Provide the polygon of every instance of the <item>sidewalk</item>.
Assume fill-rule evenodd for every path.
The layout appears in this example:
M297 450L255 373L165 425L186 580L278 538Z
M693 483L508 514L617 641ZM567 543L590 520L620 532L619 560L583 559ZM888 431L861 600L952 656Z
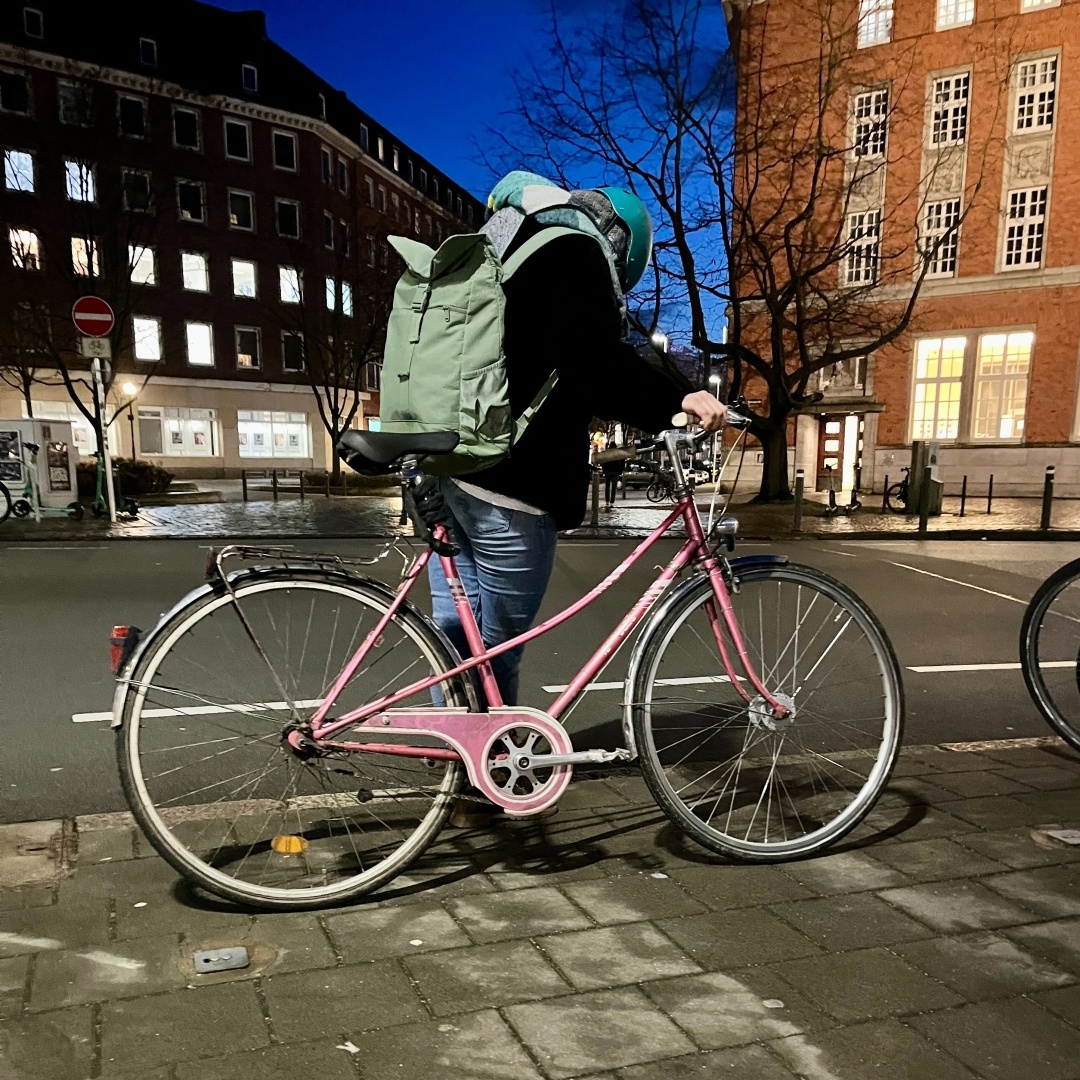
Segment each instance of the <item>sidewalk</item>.
M310 1075L333 1080L663 1080L730 1077L740 1080L1074 1080L1080 1076L1080 850L1051 840L1045 826L1080 826L1080 756L1047 738L964 753L929 747L907 749L889 790L864 825L832 854L779 867L727 865L685 841L648 799L636 772L573 784L555 818L470 832L447 830L419 866L366 905L311 914L249 916L190 892L121 817L0 827L0 1075L9 1080L289 1080ZM191 959L195 949L246 944L254 963L245 971L196 976Z

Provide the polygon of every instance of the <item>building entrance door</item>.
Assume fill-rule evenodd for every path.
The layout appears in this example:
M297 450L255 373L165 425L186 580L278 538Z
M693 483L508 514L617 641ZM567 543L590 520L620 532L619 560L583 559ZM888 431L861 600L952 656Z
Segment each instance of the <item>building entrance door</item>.
M827 491L831 488L836 491L849 490L854 487L857 469L861 466L863 435L863 420L855 414L827 414L820 417L817 479L816 490Z

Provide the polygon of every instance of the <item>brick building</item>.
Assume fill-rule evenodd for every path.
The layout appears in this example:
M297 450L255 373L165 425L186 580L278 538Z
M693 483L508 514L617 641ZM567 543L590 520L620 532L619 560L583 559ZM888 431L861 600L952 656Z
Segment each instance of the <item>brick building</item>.
M19 372L35 366L31 397L36 417L73 420L80 450L93 451L93 432L62 384L50 356L60 355L76 381L86 370L68 313L76 295L104 294L118 314L109 409L122 411L109 430L113 452L144 457L186 475L222 475L246 466L323 467L332 450L311 387L315 343L364 362L356 426L369 426L378 416L380 332L399 264L384 237L402 233L437 246L445 235L478 226L482 204L267 37L262 12L231 13L191 0L72 5L41 0L0 9L0 144L4 157L0 223L11 254L0 262L0 363L9 377L0 384L0 418L26 415L27 404L15 387ZM122 410L135 397L133 424Z
M942 477L951 488L967 473L978 486L993 472L996 491L1029 494L1041 489L1044 466L1056 464L1060 490L1080 495L1080 322L1074 314L1080 297L1080 108L1080 81L1069 60L1080 36L1080 7L1066 0L836 0L832 7L787 0L752 0L727 6L741 79L779 87L820 66L821 11L829 10L830 47L846 55L845 83L839 94L850 168L877 161L871 181L850 190L835 223L849 247L835 274L834 288L874 282L891 255L904 261L902 273L881 282L874 302L899 310L926 269L910 325L900 337L836 371L821 371L812 386L825 394L792 424L793 462L821 480L828 464L843 470L846 488L859 464L864 485L880 488L886 473L895 481L910 458L910 441L924 439L942 443Z

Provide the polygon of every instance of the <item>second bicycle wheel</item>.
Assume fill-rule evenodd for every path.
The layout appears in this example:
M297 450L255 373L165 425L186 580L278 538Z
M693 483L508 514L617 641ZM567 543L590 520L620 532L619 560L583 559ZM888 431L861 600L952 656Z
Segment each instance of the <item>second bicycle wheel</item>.
M465 772L456 761L369 752L296 754L282 739L290 719L309 720L346 664L390 605L392 593L343 574L291 569L245 573L234 580L235 601L222 586L197 593L158 628L129 678L117 741L121 781L135 817L159 853L187 878L213 892L248 906L282 910L318 907L368 893L405 869L430 843L446 819ZM339 715L450 667L452 658L426 620L406 606L391 620L335 703L332 715ZM463 683L457 679L438 684L448 704L468 708ZM445 748L438 740L384 735L382 741ZM404 701L402 705L430 705L429 691ZM354 741L357 732L344 731L337 738ZM372 731L360 740L372 743L381 737Z
M634 686L633 724L644 777L659 805L688 835L710 849L748 861L777 862L817 852L846 834L866 816L887 781L900 746L904 708L899 666L884 631L862 601L833 578L807 566L779 565L743 569L732 601L749 658L769 693L791 711L779 719L738 669L734 645L706 578L682 597L652 632ZM714 630L714 621L739 676L737 687L725 671Z
M2 483L0 483L0 524L6 521L12 510L12 501L8 488Z
M1048 723L1075 749L1080 750L1080 559L1062 567L1047 579L1035 593L1025 613L1021 629L1020 647L1022 671L1032 699Z

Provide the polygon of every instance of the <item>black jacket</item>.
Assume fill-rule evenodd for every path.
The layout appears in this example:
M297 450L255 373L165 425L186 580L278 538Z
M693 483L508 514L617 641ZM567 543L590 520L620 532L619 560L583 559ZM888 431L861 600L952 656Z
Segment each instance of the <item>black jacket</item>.
M621 318L607 263L595 239L585 235L560 237L535 253L506 284L505 345L512 415L519 416L529 405L554 368L560 379L507 459L494 467L463 478L475 486L524 501L551 514L560 530L579 526L585 513L589 478L589 421L595 416L655 433L668 427L689 387L647 363L622 336ZM519 234L515 247L526 238Z

